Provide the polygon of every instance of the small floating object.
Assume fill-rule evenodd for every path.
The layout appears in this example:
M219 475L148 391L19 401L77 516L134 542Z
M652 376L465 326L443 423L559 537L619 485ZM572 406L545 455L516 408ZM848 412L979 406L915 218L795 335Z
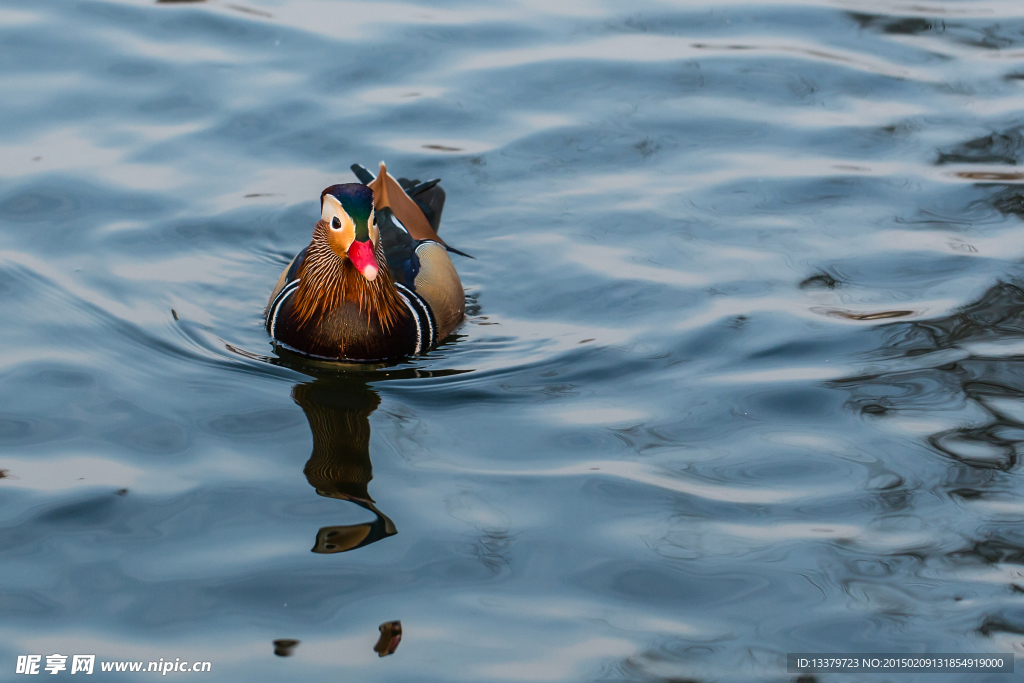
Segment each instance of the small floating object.
M859 321L870 321L897 318L911 316L917 313L912 310L900 310L869 312L859 312L840 309L822 309L814 308L814 312L833 317Z
M225 6L233 10L252 15L267 18L273 18L272 14L259 10L239 5L229 4Z
M381 657L393 654L397 649L402 637L402 627L401 622L396 620L383 623L379 626L380 636L378 641L373 649Z
M983 181L1004 182L1019 181L1024 180L1024 173L1018 172L982 171L964 171L954 173L955 176L966 179Z
M274 649L274 655L282 657L289 657L294 654L294 650L300 642L300 641L292 639L279 639L273 641Z
M272 338L285 348L314 358L368 362L398 359L427 352L457 328L464 318L465 294L448 252L469 256L447 245L437 234L445 195L437 180L423 182L393 179L382 161L377 178L360 165L351 167L361 183L332 185L321 193L321 216L314 229L310 244L294 258L278 280L266 309L266 327Z
M808 277L799 284L800 289L825 288L832 290L841 285L842 283L830 274L823 272Z

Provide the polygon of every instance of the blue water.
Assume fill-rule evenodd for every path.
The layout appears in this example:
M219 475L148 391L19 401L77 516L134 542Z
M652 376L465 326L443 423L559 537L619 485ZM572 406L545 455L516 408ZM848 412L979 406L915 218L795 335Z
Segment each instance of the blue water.
M215 681L787 681L786 652L1024 652L1024 486L1019 458L1024 436L1024 5L1006 0L699 2L436 2L5 0L0 6L0 312L5 323L0 376L0 672L13 679L17 654L95 654L98 660L209 660ZM467 323L435 352L391 367L337 368L277 356L261 324L264 305L282 267L310 239L321 189L383 159L397 176L442 179L448 198L440 235L475 258L455 261L468 294ZM400 619L404 635L394 655L377 657L378 625ZM368 541L346 552L323 552L330 529ZM930 675L841 675L842 681L933 680ZM289 658L274 655L274 639L300 640ZM97 674L97 680L152 680L151 674ZM1006 676L947 675L946 680L1007 680Z

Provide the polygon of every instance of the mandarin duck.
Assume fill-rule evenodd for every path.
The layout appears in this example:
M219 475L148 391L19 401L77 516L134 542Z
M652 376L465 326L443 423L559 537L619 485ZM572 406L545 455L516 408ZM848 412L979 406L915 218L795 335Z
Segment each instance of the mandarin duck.
M308 246L298 253L281 274L266 308L266 328L274 340L287 349L322 360L387 361L425 353L455 330L464 318L465 296L461 282L448 253L467 255L447 245L437 234L445 196L436 179L422 183L391 177L382 161L376 178L360 165L351 166L360 183L332 185L321 193L321 215Z

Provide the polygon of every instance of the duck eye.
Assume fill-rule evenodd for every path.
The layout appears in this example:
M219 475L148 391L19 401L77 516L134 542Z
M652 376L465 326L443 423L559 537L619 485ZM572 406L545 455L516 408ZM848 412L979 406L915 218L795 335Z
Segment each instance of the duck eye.
M332 229L337 230L341 229L341 222L337 216L334 216L332 220Z

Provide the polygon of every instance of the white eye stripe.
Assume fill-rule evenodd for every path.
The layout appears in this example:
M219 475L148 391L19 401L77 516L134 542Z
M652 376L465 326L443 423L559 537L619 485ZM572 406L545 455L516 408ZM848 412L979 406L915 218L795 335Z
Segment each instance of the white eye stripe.
M355 230L355 225L351 218L344 212L324 211L322 219L329 227L333 231L339 231L347 229Z
M324 195L322 201L322 212L321 219L330 224L332 217L337 215L343 211L340 202L334 197L330 195Z
M324 195L322 199L322 205L321 220L327 224L334 231L338 231L350 227L354 229L354 224L352 220L344 210L340 202L334 197L330 195Z

